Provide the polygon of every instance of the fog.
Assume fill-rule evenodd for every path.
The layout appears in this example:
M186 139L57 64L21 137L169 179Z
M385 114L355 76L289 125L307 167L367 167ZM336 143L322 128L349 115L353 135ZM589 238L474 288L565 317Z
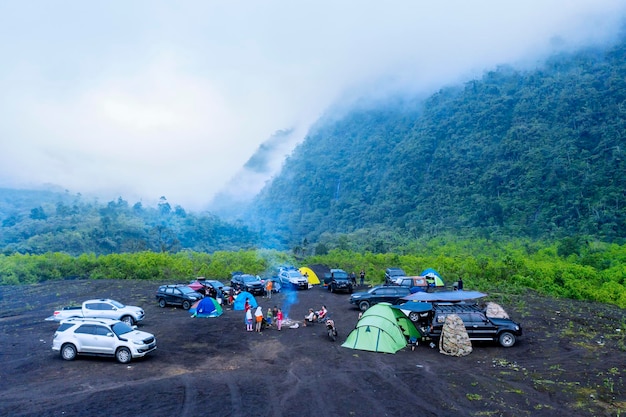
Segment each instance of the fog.
M306 135L308 128L333 104L348 97L371 96L373 89L380 95L402 92L428 93L444 85L482 76L483 71L505 63L526 66L535 65L551 52L610 42L619 29L626 10L626 2L614 0L576 1L443 1L433 4L411 1L381 2L205 1L61 2L0 0L0 115L0 187L37 188L49 183L71 192L152 203L164 195L170 203L191 210L204 210L218 192L252 195L280 169L281 162Z

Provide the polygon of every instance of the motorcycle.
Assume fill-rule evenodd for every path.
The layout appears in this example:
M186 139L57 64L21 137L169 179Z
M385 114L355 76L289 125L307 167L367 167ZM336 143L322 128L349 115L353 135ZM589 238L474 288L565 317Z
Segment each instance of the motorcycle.
M334 320L330 319L326 319L325 323L326 325L327 332L329 337L333 342L336 341L337 333L338 335L335 325Z

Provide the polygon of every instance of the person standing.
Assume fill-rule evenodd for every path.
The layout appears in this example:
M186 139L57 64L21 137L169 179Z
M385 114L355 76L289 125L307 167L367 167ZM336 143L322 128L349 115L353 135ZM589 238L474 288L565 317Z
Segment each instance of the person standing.
M360 272L360 285L362 286L364 285L365 275L365 271L362 269Z
M262 323L263 319L263 314L262 307L258 306L255 313L255 328L256 332L261 332Z
M356 286L357 283L356 278L356 274L353 272L351 272L350 275L350 280L353 286Z
M269 327L271 327L273 322L273 315L272 310L269 306L267 310L266 321Z
M280 331L282 326L283 318L283 313L281 308L278 308L276 316L276 320L277 330Z
M245 316L246 330L249 331L253 331L253 323L252 312L250 308L248 308L247 310L246 308Z
M268 299L271 299L272 293L273 283L271 279L268 279L266 285L266 295Z

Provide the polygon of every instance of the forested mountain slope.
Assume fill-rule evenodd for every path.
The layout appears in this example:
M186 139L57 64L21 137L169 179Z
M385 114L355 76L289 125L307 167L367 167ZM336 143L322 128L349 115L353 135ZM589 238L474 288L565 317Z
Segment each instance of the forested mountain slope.
M586 235L613 241L626 236L626 41L608 49L585 50L575 54L551 57L539 70L522 71L504 66L462 86L445 88L423 102L411 101L353 112L336 122L318 125L285 163L282 173L258 195L249 215L267 238L273 236L283 243L293 245L303 240L314 241L324 233L372 232L394 230L412 237L430 236L444 232L541 238Z

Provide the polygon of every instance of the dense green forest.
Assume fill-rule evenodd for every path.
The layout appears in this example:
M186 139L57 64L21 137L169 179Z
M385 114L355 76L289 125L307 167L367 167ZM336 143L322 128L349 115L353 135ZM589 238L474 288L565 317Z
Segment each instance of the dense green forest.
M245 226L228 223L210 214L187 213L181 206L172 207L163 196L156 207L145 207L139 202L131 205L120 197L115 201L103 203L77 195L61 192L0 189L0 243L1 253L41 254L47 252L62 252L72 255L79 255L84 253L103 254L147 251L162 252L176 252L184 249L206 252L221 250L236 250L256 247L256 235Z
M345 235L352 241L367 237L366 249L381 252L391 250L396 239L412 239L450 233L471 237L553 239L587 234L608 241L623 242L626 230L626 40L608 49L596 49L552 57L538 69L522 71L503 66L463 85L444 88L424 101L398 98L384 106L366 107L348 113L340 120L320 122L286 162L282 172L257 198L249 215L266 238L293 247L306 239L310 242Z

